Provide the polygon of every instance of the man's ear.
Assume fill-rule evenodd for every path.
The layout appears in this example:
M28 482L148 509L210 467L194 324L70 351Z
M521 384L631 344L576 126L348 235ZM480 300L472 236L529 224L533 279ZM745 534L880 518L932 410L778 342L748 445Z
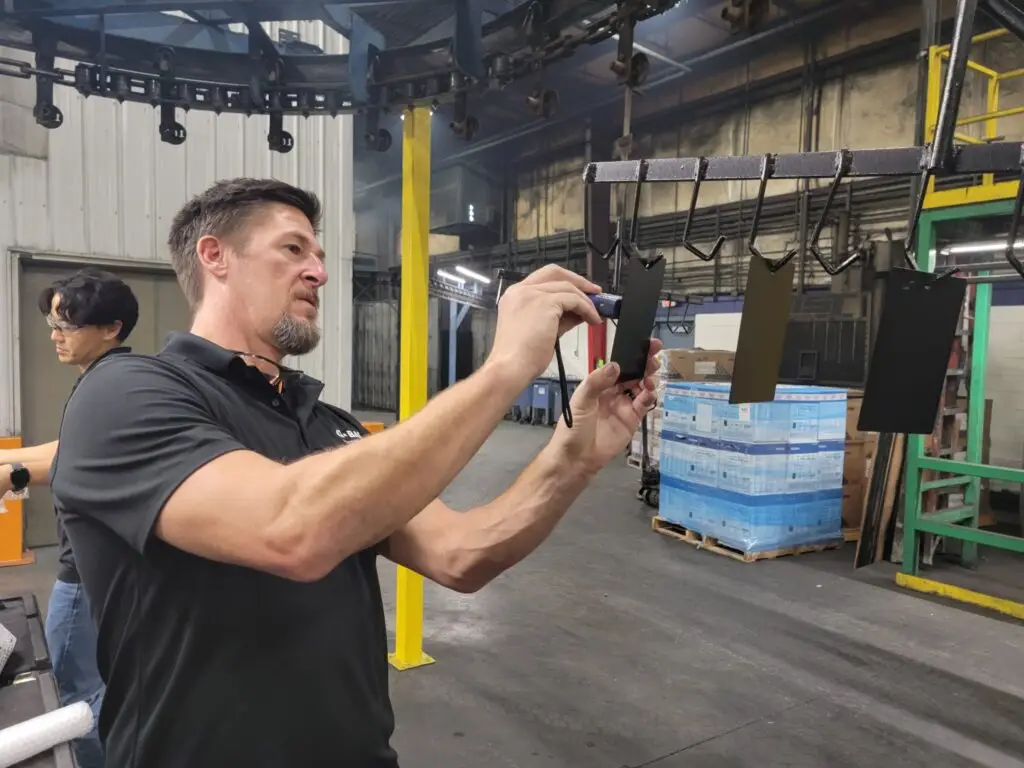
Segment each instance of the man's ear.
M219 278L225 277L227 268L226 255L222 241L210 234L199 239L196 245L197 256L204 269Z
M103 336L106 341L112 341L116 339L122 328L122 323L119 321L116 322L103 328Z

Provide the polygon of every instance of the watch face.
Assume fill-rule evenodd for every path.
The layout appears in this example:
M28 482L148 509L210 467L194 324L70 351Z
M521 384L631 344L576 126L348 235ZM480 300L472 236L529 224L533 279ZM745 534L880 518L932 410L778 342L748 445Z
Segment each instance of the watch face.
M29 485L30 477L30 473L28 469L24 467L16 467L11 472L10 478L11 480L11 484L15 491L20 491Z

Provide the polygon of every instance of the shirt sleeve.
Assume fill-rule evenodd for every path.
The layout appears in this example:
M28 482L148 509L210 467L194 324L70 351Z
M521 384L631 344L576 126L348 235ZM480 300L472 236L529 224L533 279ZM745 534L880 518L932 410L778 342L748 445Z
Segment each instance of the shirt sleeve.
M215 418L199 390L175 367L159 359L135 356L107 361L85 374L70 397L65 410L51 484L56 505L63 515L89 517L101 523L143 554L159 515L170 496L192 473L215 458L245 447Z

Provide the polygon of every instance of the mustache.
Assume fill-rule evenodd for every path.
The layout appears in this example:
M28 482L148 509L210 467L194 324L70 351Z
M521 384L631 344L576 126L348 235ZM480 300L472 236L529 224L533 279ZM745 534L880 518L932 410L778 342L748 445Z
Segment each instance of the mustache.
M313 304L317 308L319 308L320 302L318 293L312 291L299 293L296 298L308 301Z

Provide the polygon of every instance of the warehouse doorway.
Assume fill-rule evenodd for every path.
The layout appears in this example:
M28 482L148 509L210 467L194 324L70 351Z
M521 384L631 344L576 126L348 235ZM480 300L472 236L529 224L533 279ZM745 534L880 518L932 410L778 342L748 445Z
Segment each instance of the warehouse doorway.
M78 263L20 259L18 284L21 423L22 440L27 446L56 440L65 402L78 375L78 370L58 363L48 327L38 309L37 299L41 291L55 279L71 274L86 265ZM190 324L190 315L187 303L170 268L144 268L112 267L96 261L95 266L112 272L130 285L139 302L139 321L127 342L135 352L154 353L162 347L168 333L178 330L187 330ZM29 548L57 544L56 525L51 496L48 487L33 488L24 505L26 526L25 543Z

